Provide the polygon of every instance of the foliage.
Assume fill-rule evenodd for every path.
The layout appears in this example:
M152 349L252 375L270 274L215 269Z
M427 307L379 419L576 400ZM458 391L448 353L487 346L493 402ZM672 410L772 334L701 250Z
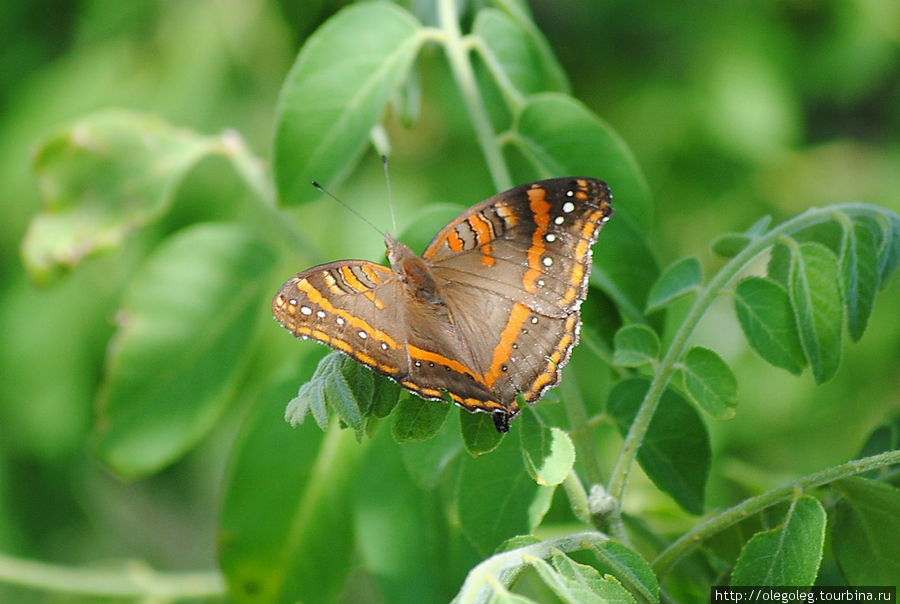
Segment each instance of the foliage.
M773 196L769 216L713 240L709 255L689 232L684 257L659 270L656 241L652 207L678 232L688 202L656 201L625 139L570 92L576 89L523 1L476 3L460 16L453 0L438 0L418 13L390 2L355 3L334 13L308 36L279 90L270 163L234 130L209 136L145 112L113 108L89 112L44 136L31 161L44 204L22 232L21 262L41 292L9 286L1 321L28 359L62 384L58 393L40 377L21 381L50 401L48 414L82 413L43 445L32 445L44 424L4 409L20 436L6 440L5 457L32 456L66 472L83 471L58 461L87 439L85 402L96 389L98 406L89 437L93 455L120 477L153 486L210 450L227 452L227 466L200 471L224 477L220 503L208 500L203 515L216 518L216 554L222 575L83 570L0 557L0 579L10 584L77 597L229 598L238 601L614 601L704 600L710 584L887 584L898 576L897 408L884 403L897 386L885 377L865 424L831 452L827 438L814 438L815 457L803 466L777 460L785 479L758 478L750 465L764 466L766 442L800 450L801 436L787 446L755 390L801 382L807 366L816 385L844 384L827 413L852 417L866 395L847 373L844 330L855 343L890 319L878 314L877 296L896 296L890 281L900 259L900 215L879 205L848 201L803 209L792 197L787 218ZM400 178L403 241L420 245L461 208L429 203L426 209L402 206L415 196L467 204L516 183L552 176L583 175L606 179L614 193L616 213L594 248L594 265L579 347L560 387L514 420L509 435L498 435L490 418L415 398L340 355L291 339L268 320L270 298L285 277L358 239L375 239L307 183L314 178L352 200L369 197L371 149L392 155L401 174L417 161L437 163L450 192ZM794 136L764 66L740 54L741 79L717 57L710 72L726 91L760 99L760 117L740 102L712 99L730 110L707 112L718 153L736 163L762 160L776 140ZM777 405L789 409L806 395L793 384L778 393ZM887 339L879 376L897 367L896 340ZM726 427L749 413L749 438ZM0 523L0 543L25 542ZM443 137L445 161L431 154ZM11 482L0 472L0 495Z

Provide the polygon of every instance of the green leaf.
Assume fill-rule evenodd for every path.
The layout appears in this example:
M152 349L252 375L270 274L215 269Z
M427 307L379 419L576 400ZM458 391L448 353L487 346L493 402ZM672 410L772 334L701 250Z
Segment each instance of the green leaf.
M611 298L624 319L636 323L646 321L643 314L650 286L658 277L659 269L645 238L630 223L619 219L624 217L618 210L613 219L605 226L597 243L594 247L593 260L593 269L590 277L591 285L599 288Z
M826 247L817 243L802 243L792 255L789 294L804 352L811 366L816 383L820 384L830 379L838 368L841 355L841 339L843 323L843 308L839 286L838 263L833 253Z
M423 441L432 438L442 427L452 407L450 404L437 401L426 400L411 394L403 395L394 412L391 430L394 440L399 443Z
M267 272L275 262L270 250L238 226L208 223L180 231L156 249L126 293L123 307L118 316L119 326L110 347L107 372L100 397L97 447L99 455L118 472L131 478L148 474L175 460L204 436L224 409L232 387L248 355L256 321L267 313L261 301L267 298Z
M461 433L464 445L469 454L473 456L483 455L496 449L504 439L504 435L497 431L491 415L486 413L470 413L460 408L459 412Z
M743 547L732 574L731 585L802 586L812 586L816 578L823 554L826 520L825 510L816 498L803 496L793 502L782 525L772 530L756 533Z
M602 577L596 569L576 562L562 553L552 555L553 566L539 558L529 558L529 563L534 567L545 584L564 602L575 604L594 602L600 604L611 602L635 602L634 598L611 576Z
M46 283L91 255L119 247L129 233L159 218L168 210L180 182L191 168L205 156L219 150L220 139L200 135L187 129L176 128L157 117L119 110L106 110L88 116L46 139L36 151L33 162L44 204L43 211L33 219L24 238L22 252L23 260L33 279L40 283Z
M309 184L314 178L332 185L350 169L364 149L370 132L381 116L390 97L401 86L423 41L421 24L407 11L391 3L374 2L353 5L340 11L308 38L286 79L280 95L276 118L273 166L281 203L296 204L312 200L320 194Z
M707 429L695 408L674 391L668 389L660 399L658 409L650 423L638 453L638 462L656 486L673 497L678 504L687 511L694 514L702 513L705 488L712 457ZM609 394L608 411L615 421L620 434L626 435L649 386L649 381L643 378L632 378L618 382Z
M723 257L728 258L734 257L744 249L753 239L745 234L735 233L726 233L716 237L710 245L712 251L716 254Z
M493 5L503 10L513 18L530 39L530 43L540 59L540 69L544 85L544 90L557 91L568 93L571 87L565 72L556 57L546 38L536 25L530 11L528 4L525 0L494 0Z
M574 446L567 433L555 427L546 427L531 407L526 405L520 415L520 444L527 471L538 484L546 486L554 486L559 484L571 473L575 460L575 451Z
M372 417L381 418L386 418L391 414L398 403L401 392L403 392L398 384L392 380L380 375L373 374L374 380L374 388L373 399L371 407L371 413Z
M875 234L871 226L864 222L858 222L849 224L845 229L840 258L841 289L847 313L848 330L852 339L858 342L865 330L874 302L879 280Z
M894 585L900 575L900 526L900 489L886 483L859 477L852 477L836 482L832 486L844 496L838 503L832 531L832 546L835 556L847 582L852 585Z
M351 559L359 557L369 581L375 581L380 602L448 602L468 568L461 568L447 552L456 545L452 541L462 537L448 525L438 490L426 491L419 488L410 480L401 457L401 449L385 431L381 431L366 450L365 465L358 477L356 488L351 488L356 498L353 516L355 531L356 554ZM352 597L344 601L358 601Z
M687 354L683 363L684 380L686 391L701 408L713 417L720 420L729 419L735 415L734 408L737 403L737 380L728 365L712 350L701 347L693 347Z
M887 284L887 279L900 262L900 216L895 214L891 214L882 227L882 235L878 251L878 262L880 277L880 286L883 287Z
M896 414L892 419L887 420L872 431L864 444L860 450L860 454L856 457L866 457L898 449L900 449L900 414Z
M628 367L636 367L646 364L655 362L659 355L660 347L659 338L655 331L643 324L632 324L624 326L615 333L614 340L614 351L613 362L617 365Z
M316 423L323 431L327 429L329 421L326 402L325 390L328 377L334 369L330 366L339 360L332 354L328 354L322 359L310 380L300 386L297 396L291 399L285 409L285 421L292 426L303 423L307 414L312 414Z
M357 554L352 519L354 484L364 449L357 444L350 432L334 428L324 434L310 422L292 429L280 417L280 409L301 376L293 375L260 397L259 404L249 406L250 413L243 425L229 464L219 530L219 562L228 583L230 599L237 602L330 601L337 599Z
M540 172L547 175L595 176L607 182L615 196L617 212L623 209L634 229L640 233L646 233L650 225L651 206L649 189L636 161L620 136L586 107L575 99L559 93L543 93L530 96L520 112L514 126L512 139ZM611 223L627 221L623 216L617 215Z
M475 49L480 50L488 68L502 90L509 86L513 87L518 95L526 96L543 91L565 91L558 86L566 84L555 79L555 74L543 72L544 65L539 49L534 45L534 41L517 21L501 11L491 8L484 8L478 11L472 31L478 43Z
M673 263L664 270L650 289L648 296L646 311L648 313L658 310L675 300L698 289L702 281L702 268L698 259L694 257L687 257Z
M790 248L785 243L778 243L772 247L767 269L767 276L787 288L789 285L792 255Z
M406 469L412 478L421 488L432 489L438 484L445 470L454 459L461 453L463 448L459 432L459 413L451 413L450 418L443 427L434 437L424 441L407 441L400 447Z
M713 252L724 257L731 257L735 256L739 253L755 238L763 234L767 231L772 219L771 215L765 215L754 224L744 233L727 233L716 238L711 245Z
M796 375L800 374L806 362L790 303L790 299L786 290L781 284L774 280L758 277L749 277L739 283L735 291L735 307L739 322L746 337L752 348L765 360L773 365L787 370Z
M655 602L659 600L659 585L655 574L650 566L641 555L628 547L618 542L610 540L592 545L592 549L598 561L598 569L602 572L612 574L632 593L640 596L641 600L648 602Z
M285 420L292 425L302 422L306 414L312 412L319 426L324 430L328 424L326 406L335 411L344 424L360 434L364 426L364 418L371 407L375 390L373 373L347 356L337 352L331 352L323 358L310 381L301 386L297 396L289 402L285 412Z
M456 501L460 526L465 535L483 555L490 553L502 542L514 536L530 533L547 512L554 488L538 486L524 469L518 443L513 439L504 439L503 443L490 454L477 457L461 456L461 471L456 491Z

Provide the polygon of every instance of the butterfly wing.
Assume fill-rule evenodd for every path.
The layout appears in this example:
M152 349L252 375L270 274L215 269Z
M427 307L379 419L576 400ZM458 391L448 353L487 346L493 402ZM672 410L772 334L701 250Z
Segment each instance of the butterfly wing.
M591 265L591 248L604 224L612 214L611 194L606 184L599 180L587 178L567 178L541 181L516 187L477 204L452 221L438 233L426 249L422 257L432 263L435 276L452 283L462 283L468 288L476 288L522 304L545 316L563 318L579 307L586 295Z
M299 273L287 281L273 299L272 308L275 318L297 337L316 340L348 355L379 373L398 380L404 379L408 372L408 358L406 354L406 340L402 325L398 302L398 283L391 269L368 261L348 260L320 265Z

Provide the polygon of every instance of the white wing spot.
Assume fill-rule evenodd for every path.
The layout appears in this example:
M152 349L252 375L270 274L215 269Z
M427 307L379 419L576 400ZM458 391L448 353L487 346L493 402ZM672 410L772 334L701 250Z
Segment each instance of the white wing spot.
M565 195L568 197L570 197L574 196L574 192L571 190L567 190Z
M366 339L368 336L367 332L363 331L359 331L358 334L358 336L362 339Z
M536 283L538 287L544 288L543 287L545 286L545 282L543 279L539 279Z
M318 318L324 318L326 317L326 313L324 311L320 310L316 312Z
M566 202L562 207L562 211L565 213L569 213L573 211L575 207L573 203L571 202Z
M551 266L553 264L553 260L551 257L547 256L542 259L542 261L543 265L547 267Z
M345 324L345 320L341 317L337 317L336 321L338 325L344 326L343 325Z
M558 225L562 225L564 223L564 219L563 216L557 216L554 220L554 224Z
M545 237L545 241L549 242L553 242L555 241L557 237L556 235L552 233L548 233Z
M312 314L312 309L306 306L301 306L300 309L301 313L308 316Z
M530 321L533 324L537 324L538 322L538 318L535 316L533 316Z
M298 303L299 302L295 299L293 298L289 300L289 304L292 306L296 306Z
M388 345L386 343L382 342L381 345L382 350L386 350L388 349Z

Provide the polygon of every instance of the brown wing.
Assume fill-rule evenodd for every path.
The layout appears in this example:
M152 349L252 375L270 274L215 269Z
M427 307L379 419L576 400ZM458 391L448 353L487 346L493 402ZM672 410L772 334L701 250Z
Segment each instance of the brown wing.
M272 308L275 318L297 337L313 339L347 354L377 372L397 380L403 380L408 372L405 334L403 330L398 302L398 282L389 268L367 261L349 260L324 264L299 273L287 281L273 299Z
M591 248L604 224L612 214L611 193L604 182L588 178L566 178L541 181L513 188L479 203L455 219L440 231L425 250L423 257L433 265L433 274L440 281L463 284L467 287L480 289L522 304L545 316L564 318L579 307L586 294L591 265Z

